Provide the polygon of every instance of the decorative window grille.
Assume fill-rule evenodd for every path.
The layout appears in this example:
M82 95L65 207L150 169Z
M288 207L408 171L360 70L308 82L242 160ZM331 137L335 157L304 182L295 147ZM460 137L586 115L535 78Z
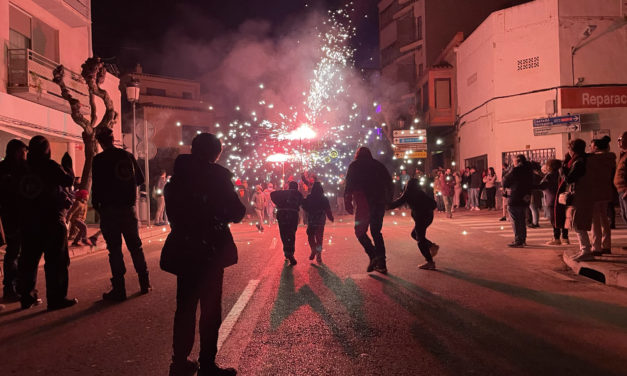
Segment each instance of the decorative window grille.
M540 66L539 56L535 56L537 57L534 57L523 59L517 61L517 70L519 71L537 68Z

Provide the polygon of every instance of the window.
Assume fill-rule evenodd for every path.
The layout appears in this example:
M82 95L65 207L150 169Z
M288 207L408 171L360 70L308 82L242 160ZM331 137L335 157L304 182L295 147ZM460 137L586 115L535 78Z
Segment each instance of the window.
M380 13L380 29L382 29L394 21L394 13L396 12L397 8L396 2L393 2L393 3Z
M182 94L182 98L185 99L192 99L192 93L188 92L183 92Z
M413 14L413 12L408 12L400 17L397 22L397 28L398 42L400 46L404 46L416 41L417 40L416 25L416 19Z
M417 35L417 40L420 41L423 39L423 31L422 29L423 25L422 20L422 16L419 16L417 19L416 23Z
M447 78L448 79L435 79L435 109L451 109L451 80Z
M429 94L429 89L428 82L426 82L423 86L422 91L423 95L422 104L422 109L424 113L428 112L429 108L429 97L428 92Z
M16 7L9 6L9 48L22 49L31 49L35 52L53 61L59 62L58 31L40 20L27 14Z
M421 62L421 64L419 64L419 71L418 76L421 77L423 76L424 72L424 66Z
M166 92L165 89L152 88L148 87L146 90L146 95L153 96L161 96L165 97L166 96Z
M191 145L192 141L199 133L203 133L210 132L210 128L202 126L182 125L181 130L182 128L182 137L181 139L184 145Z

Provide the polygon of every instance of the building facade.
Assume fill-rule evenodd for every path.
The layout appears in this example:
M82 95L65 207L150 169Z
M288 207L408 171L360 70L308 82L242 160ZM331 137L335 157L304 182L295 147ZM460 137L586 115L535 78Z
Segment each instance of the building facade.
M499 173L517 153L541 163L550 158L562 159L566 152L569 140L580 137L587 141L606 133L615 140L624 129L627 116L627 73L622 62L627 61L627 2L623 0L537 0L493 13L457 49L458 127L458 162L467 165L490 165ZM553 117L577 115L580 123L570 123L565 126L541 126Z
M144 158L146 148L144 141L146 131L148 138L148 155L150 163L151 183L161 170L165 170L170 173L173 166L174 158L181 153L189 153L191 149L191 142L198 133L205 132L217 133L220 129L219 119L213 107L201 100L200 82L144 73L139 64L134 71L122 77L122 89L134 80L140 88L140 96L136 105L135 126L136 153L139 159ZM124 144L129 151L133 151L132 144L133 120L132 107L127 101L125 96L123 121L124 137Z
M41 134L50 139L53 159L59 161L66 151L74 159L74 170L79 174L84 163L84 153L81 135L83 129L72 121L69 106L61 96L60 88L52 82L54 68L60 64L66 67L66 83L75 98L79 99L87 116L90 112L87 87L80 77L81 66L88 57L92 56L91 35L91 4L89 0L0 0L0 39L3 45L3 58L0 64L0 155L4 155L6 144L11 138L19 138L26 142L34 135ZM107 73L103 87L110 95L118 112L120 108L119 78ZM99 118L104 114L104 104L97 98L97 109ZM121 124L117 124L113 131L117 139L121 138Z

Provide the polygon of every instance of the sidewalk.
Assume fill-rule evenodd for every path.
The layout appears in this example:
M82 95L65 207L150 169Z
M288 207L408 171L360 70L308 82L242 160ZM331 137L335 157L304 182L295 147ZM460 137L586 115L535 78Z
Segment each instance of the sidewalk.
M101 235L100 237L99 235L97 244L93 246L82 245L78 246L69 246L70 258L81 256L88 254L106 250L106 243ZM139 234L142 241L149 238L169 233L169 226L158 226L152 225L149 227L142 225L139 229ZM99 229L99 225L88 225L88 235L90 236L96 233Z
M585 276L606 284L606 285L627 288L627 251L623 250L621 246L614 246L612 249L612 254L596 257L594 261L578 262L571 258L580 251L578 249L563 252L563 261L577 274Z

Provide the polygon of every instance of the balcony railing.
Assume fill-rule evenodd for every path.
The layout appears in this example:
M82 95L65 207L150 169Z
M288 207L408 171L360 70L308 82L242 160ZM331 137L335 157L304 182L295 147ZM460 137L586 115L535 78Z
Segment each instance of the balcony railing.
M80 27L90 25L90 0L33 0L34 2L42 7L58 18L63 22L72 27Z
M53 71L59 64L29 49L8 49L8 93L67 113L71 112L69 105L61 96L61 90L58 85L53 82ZM82 105L81 112L88 114L90 109L87 85L79 74L65 69L66 78L65 83L74 98L78 99Z

